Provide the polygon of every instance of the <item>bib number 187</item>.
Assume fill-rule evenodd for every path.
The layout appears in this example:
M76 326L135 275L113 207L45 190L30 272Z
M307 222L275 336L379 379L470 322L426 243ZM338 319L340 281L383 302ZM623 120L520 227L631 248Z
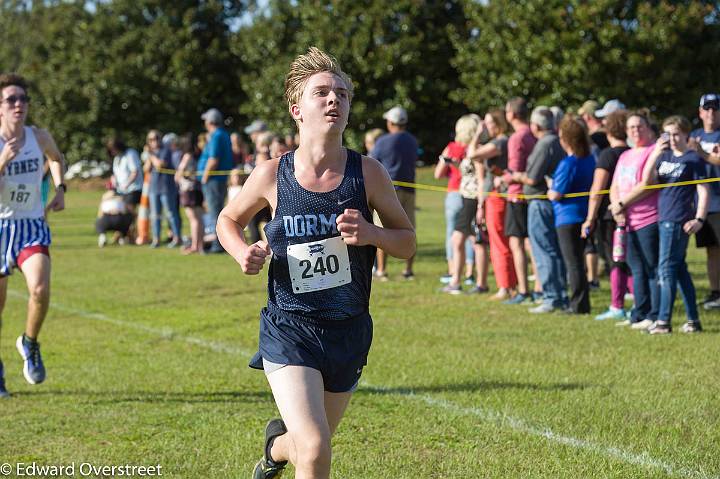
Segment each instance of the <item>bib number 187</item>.
M20 204L25 204L29 200L31 196L31 192L19 191L11 191L10 194L10 198L12 202Z
M299 263L300 267L304 268L302 275L303 280L313 278L315 274L324 275L327 273L334 274L339 271L339 261L337 256L332 254L325 257L321 256L316 259L314 266L310 260L301 260Z

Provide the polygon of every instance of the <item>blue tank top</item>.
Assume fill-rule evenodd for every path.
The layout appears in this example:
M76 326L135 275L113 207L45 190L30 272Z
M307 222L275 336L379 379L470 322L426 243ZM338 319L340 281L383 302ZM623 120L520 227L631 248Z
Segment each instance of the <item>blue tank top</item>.
M290 275L287 252L288 246L319 241L339 236L336 219L346 208L359 210L366 220L372 224L372 216L367 200L362 169L362 156L356 152L348 149L344 176L338 188L328 192L310 192L298 183L294 173L294 151L280 157L277 175L277 206L272 219L264 228L268 242L273 253L270 263L268 281L269 301L281 310L312 319L329 320L343 320L352 318L368 311L373 267L376 250L374 246L347 246L350 265L351 282L327 289L302 293L294 293Z

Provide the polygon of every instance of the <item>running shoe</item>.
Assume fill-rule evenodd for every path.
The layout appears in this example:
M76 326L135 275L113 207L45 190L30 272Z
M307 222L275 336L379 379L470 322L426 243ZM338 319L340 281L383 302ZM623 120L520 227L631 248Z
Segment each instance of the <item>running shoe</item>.
M720 309L720 298L717 298L709 300L703 302L703 307L705 310L709 310Z
M504 304L513 305L521 304L528 300L532 299L531 298L529 294L525 294L519 293L513 297L503 302Z
M5 385L4 374L4 369L2 361L0 361L0 399L9 397L10 395L7 390Z
M463 293L462 288L459 284L454 286L449 284L448 285L440 289L441 292L446 293L453 295L459 295Z
M719 301L720 299L720 292L716 291L711 291L702 302L703 305L710 303L714 303Z
M452 279L452 275L448 274L446 274L440 277L440 282L444 284L448 284L450 283Z
M543 292L540 292L534 291L531 293L532 297L532 301L536 304L542 304L544 300L544 296Z
M467 291L466 294L470 295L487 293L489 290L489 288L477 285Z
M702 332L702 328L700 322L698 321L689 321L683 325L681 329L682 333L697 333Z
M670 323L666 322L655 321L653 325L645 330L644 332L652 335L656 335L671 334L672 330Z
M386 272L378 272L376 271L373 275L374 279L381 282L385 282L389 281L389 278Z
M528 312L534 314L542 314L554 312L555 308L552 304L548 303L544 303L536 307L532 308L529 309Z
M98 246L99 248L103 248L107 243L107 237L105 233L100 233L98 237Z
M650 319L645 319L631 324L631 329L636 330L647 330L653 326L655 322L656 321L654 321Z
M475 284L475 277L472 275L465 277L464 284L468 286L471 286Z
M626 319L625 311L621 308L617 308L610 306L607 311L596 316L594 319L600 321L606 320L610 319L620 321Z
M24 334L17 338L16 345L17 349L24 361L23 374L27 382L31 384L37 384L41 383L45 380L46 374L40 351L40 346L38 342L28 340Z
M600 288L600 284L599 280L593 280L595 281L591 281L588 283L590 291L591 290L599 290Z
M258 461L253 470L253 479L267 479L280 478L288 461L283 461L275 462L271 457L270 450L275 439L288 432L282 419L273 419L266 424L265 435L265 442L263 458Z
M415 276L413 272L409 271L404 271L402 274L403 279L407 281L410 281L415 279Z

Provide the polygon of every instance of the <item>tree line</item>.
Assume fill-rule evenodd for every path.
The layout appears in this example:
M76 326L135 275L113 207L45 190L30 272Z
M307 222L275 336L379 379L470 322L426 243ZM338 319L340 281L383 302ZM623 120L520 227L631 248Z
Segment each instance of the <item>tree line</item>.
M23 73L32 83L32 121L52 131L69 161L103 158L103 142L115 132L138 147L150 128L179 132L202 130L200 113L215 106L226 114L229 128L240 129L255 118L262 118L279 134L294 131L283 97L283 78L293 58L313 44L335 55L354 81L356 92L345 142L360 150L364 131L383 126L382 113L398 103L409 111L409 130L417 135L430 162L450 139L458 116L502 106L509 97L523 96L533 103L575 108L588 98L602 101L617 97L630 106L649 107L658 117L677 112L694 118L700 94L720 90L720 8L715 1L520 0L513 2L490 0L293 0L137 0L61 1L0 0L0 70Z

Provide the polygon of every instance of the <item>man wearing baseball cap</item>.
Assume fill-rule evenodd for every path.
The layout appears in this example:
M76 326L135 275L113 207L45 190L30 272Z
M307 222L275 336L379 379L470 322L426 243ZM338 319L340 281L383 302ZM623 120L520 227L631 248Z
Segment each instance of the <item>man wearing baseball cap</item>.
M227 181L228 177L226 174L216 175L210 174L214 171L230 171L233 166L232 148L229 134L223 127L223 116L217 108L212 108L201 115L207 131L207 143L200 156L198 163L197 174L201 181L203 195L207 204L207 213L205 219L205 233L214 235L218 216L224 205L227 191ZM207 252L220 253L224 251L216 237Z
M602 109L596 110L594 113L595 117L603 119L612 113L619 110L627 108L622 102L617 99L611 99L605 103Z
M395 106L383 114L387 127L388 133L379 137L369 155L369 156L378 160L387 170L392 180L411 183L415 183L415 170L418 157L418 144L416 138L406 131L408 119L407 111L402 106ZM396 186L395 190L401 204L412 224L415 228L415 192L413 188ZM378 248L377 253L377 269L375 275L382 280L387 280L385 269L385 253ZM407 260L403 278L409 280L414 278L413 269L414 256ZM378 217L375 222L380 222Z
M584 102L580 109L579 108L578 113L585 122L588 128L595 153L597 153L610 146L606 135L602 128L602 123L597 114L599 110L599 103L593 100L589 100Z
M707 265L710 293L703 303L705 309L720 309L720 183L716 182L708 183L709 191L708 214L702 228L696 235L696 244L698 248L705 247L707 252ZM720 95L713 93L708 93L701 96L698 110L703 126L693 131L690 136L691 143L706 160L706 174L708 178L720 177L720 165L711 163L708 156L720 145Z

